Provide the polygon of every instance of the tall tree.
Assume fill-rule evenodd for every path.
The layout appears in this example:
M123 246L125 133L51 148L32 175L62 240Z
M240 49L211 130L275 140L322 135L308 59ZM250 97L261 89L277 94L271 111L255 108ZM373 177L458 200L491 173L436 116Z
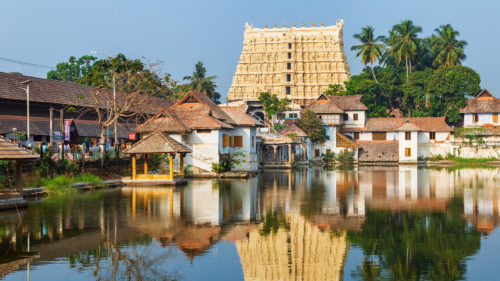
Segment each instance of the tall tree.
M47 73L47 79L58 80L67 82L71 82L79 84L89 84L84 82L85 78L90 71L94 66L97 60L97 58L93 56L83 56L78 59L72 55L67 62L62 62L57 65L55 70L52 70Z
M313 142L319 142L327 140L326 130L321 121L314 111L309 109L305 109L305 110L301 112L301 117L298 122L297 125L310 137Z
M182 79L189 81L189 89L198 92L206 94L212 100L216 103L220 103L219 98L220 100L220 94L214 90L217 86L213 80L218 76L212 76L206 77L205 75L207 71L203 63L200 60L195 66L195 70L191 76L186 76Z
M453 29L451 25L447 24L435 29L436 35L431 42L431 48L435 56L433 63L434 66L451 66L460 65L462 61L466 58L464 51L464 49L467 44L467 42L463 40L457 40L457 36L459 36L459 31Z
M287 110L289 105L291 101L288 98L280 99L276 96L278 95L267 93L269 92L262 92L259 96L259 100L262 104L265 114L265 118L266 118L268 122L272 123L273 118L272 117L276 114ZM272 126L275 124L271 124Z
M361 64L365 65L369 64L371 69L374 80L378 83L378 81L375 75L373 64L380 59L385 48L384 44L380 43L384 38L381 36L374 37L374 28L370 26L367 26L362 29L361 33L353 35L353 37L359 40L362 44L358 45L351 46L351 50L355 50L359 52L355 55L357 57L361 56Z
M405 20L398 24L393 26L393 32L391 32L391 36L388 42L391 46L392 55L395 59L396 64L399 65L404 59L406 70L407 82L411 71L412 66L412 62L417 56L422 39L418 38L418 33L422 32L422 28L418 26L415 26L411 20Z

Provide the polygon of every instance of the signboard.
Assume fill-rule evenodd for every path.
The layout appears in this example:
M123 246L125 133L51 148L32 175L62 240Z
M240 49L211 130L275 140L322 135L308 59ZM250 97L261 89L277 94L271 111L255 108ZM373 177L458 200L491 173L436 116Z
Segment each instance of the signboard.
M71 121L64 121L64 139L65 141L69 141L70 139L70 133Z
M136 139L136 135L133 133L129 133L129 140L135 141Z
M53 135L54 142L61 142L62 140L62 133L59 131L55 131L54 130Z

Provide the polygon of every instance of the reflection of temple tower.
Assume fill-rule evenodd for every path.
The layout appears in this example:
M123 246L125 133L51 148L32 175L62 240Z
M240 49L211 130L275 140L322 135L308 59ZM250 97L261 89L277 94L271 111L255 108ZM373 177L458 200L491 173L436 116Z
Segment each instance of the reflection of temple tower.
M300 215L291 215L287 217L290 227L289 231L280 228L277 233L262 236L258 229L251 232L247 241L237 241L236 244L246 281L269 280L341 280L343 276L343 266L347 256L348 244L345 231L333 234L329 232L323 231Z
M350 70L344 50L343 37L343 21L335 25L329 26L295 27L285 28L256 28L247 24L245 28L243 48L228 96L228 100L237 100L256 101L261 92L267 92L301 102L316 98L327 89L329 84L342 84L350 78Z

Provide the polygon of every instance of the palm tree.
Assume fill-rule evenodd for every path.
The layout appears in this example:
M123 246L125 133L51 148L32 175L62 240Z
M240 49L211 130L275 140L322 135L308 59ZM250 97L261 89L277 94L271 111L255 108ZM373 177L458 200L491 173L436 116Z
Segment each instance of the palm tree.
M438 66L442 65L447 66L451 66L460 65L462 60L464 60L466 57L464 53L464 48L467 44L467 42L463 40L457 40L456 38L460 33L452 28L451 25L447 24L435 29L437 36L434 37L431 43L431 48L434 53L435 57L433 62L433 66Z
M382 53L385 48L384 44L380 43L376 43L383 40L383 36L374 37L374 28L370 26L367 26L362 29L361 33L352 36L358 40L363 44L351 46L351 50L357 50L358 52L355 57L361 56L361 63L364 65L370 64L370 66L374 80L378 83L377 79L374 72L373 63L377 61L382 55Z
M408 82L409 72L411 72L411 64L413 59L415 59L418 53L420 44L421 44L422 40L418 37L418 33L422 32L422 28L418 26L415 26L411 20L405 20L398 24L392 27L394 32L391 32L391 37L388 42L391 46L393 55L395 59L397 65L399 65L403 59L405 63L407 78Z
M206 94L206 95L216 103L219 103L220 94L214 90L217 86L216 83L212 81L218 76L213 76L205 77L206 72L207 72L206 68L200 60L195 66L195 70L191 76L186 76L182 79L185 80L190 81L189 86L190 90Z

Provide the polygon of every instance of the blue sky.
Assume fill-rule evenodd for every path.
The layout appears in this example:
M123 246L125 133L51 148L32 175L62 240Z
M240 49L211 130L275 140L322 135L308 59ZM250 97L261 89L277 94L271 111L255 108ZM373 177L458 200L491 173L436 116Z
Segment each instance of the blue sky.
M282 25L285 21L289 27L293 22L311 24L312 20L316 23L335 24L337 19L343 18L345 47L352 74L358 74L362 67L350 48L355 42L351 35L359 32L363 26L372 25L378 34L386 34L391 27L403 19L411 19L423 28L423 36L430 35L437 26L449 23L461 32L461 39L469 41L466 50L467 58L464 64L473 68L481 75L481 86L500 96L500 82L498 78L500 58L496 54L496 46L500 45L500 37L495 27L500 25L500 18L497 14L500 9L500 1L426 0L413 1L407 0L387 0L343 1L333 0L315 1L275 0L229 0L225 1L187 0L82 0L78 1L58 0L18 0L12 1L0 0L0 57L52 66L73 56L88 55L91 49L110 55L121 52L132 58L145 57L163 62L162 71L171 73L175 79L179 80L193 71L195 63L200 60L206 64L209 75L217 75L217 83L221 85L220 92L224 97L230 86L242 47L244 24L249 22L260 28L264 23ZM10 72L15 71L35 76L44 77L47 70L0 61L0 71Z

